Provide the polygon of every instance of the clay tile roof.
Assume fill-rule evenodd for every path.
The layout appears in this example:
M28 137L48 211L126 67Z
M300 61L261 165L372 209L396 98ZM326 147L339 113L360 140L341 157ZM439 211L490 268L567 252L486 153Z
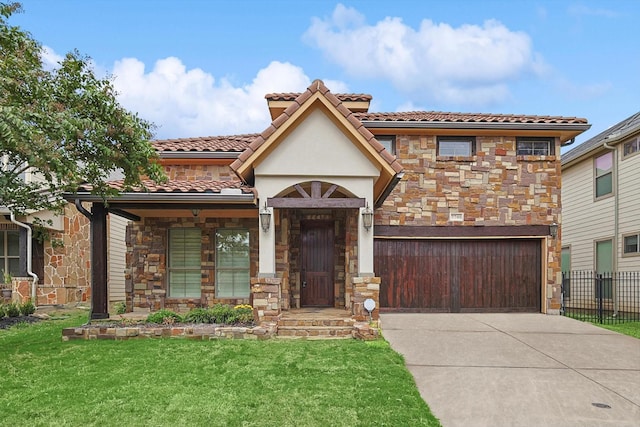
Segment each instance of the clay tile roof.
M241 135L213 136L204 137L188 138L171 139L151 141L152 145L157 151L210 152L241 152L245 150L249 144L258 134L243 134Z
M273 101L292 101L296 100L301 93L271 93L266 95L265 94L265 99ZM363 101L372 101L372 96L368 94L333 94L341 101L350 101L354 102Z
M217 181L207 180L197 180L193 181L181 180L173 180L159 185L151 180L143 180L144 189L140 187L126 192L143 193L219 193L224 189L238 189L247 194L254 193L254 188L246 185L238 180ZM124 192L124 180L117 180L107 183L113 188ZM91 191L91 185L79 186L78 191Z
M380 113L353 113L360 121L404 121L462 123L508 123L525 124L529 123L536 124L588 124L587 120L583 118L572 117L554 116L521 115L507 114L473 113L438 112L434 111L416 111L412 112Z

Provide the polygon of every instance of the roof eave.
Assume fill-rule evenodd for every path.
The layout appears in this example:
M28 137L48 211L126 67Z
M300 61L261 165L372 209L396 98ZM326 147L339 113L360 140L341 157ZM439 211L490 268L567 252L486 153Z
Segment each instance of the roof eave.
M161 159L235 159L239 156L241 152L231 151L225 151L227 152L219 151L161 151L157 153Z
M106 202L110 203L127 202L154 203L164 203L168 204L181 203L189 203L193 202L202 203L204 202L214 204L256 204L256 199L255 194L251 193L235 194L226 194L206 192L202 193L175 193L171 192L151 193L138 193L132 192L122 193L115 197L109 198L105 200L101 196L83 192L63 196L67 200L77 200L89 202Z
M484 122L456 122L412 121L391 121L361 120L362 124L368 128L402 128L417 129L421 128L432 129L502 129L515 130L523 129L532 130L567 131L578 131L582 132L587 130L592 126L589 124L562 124L540 123L506 123Z

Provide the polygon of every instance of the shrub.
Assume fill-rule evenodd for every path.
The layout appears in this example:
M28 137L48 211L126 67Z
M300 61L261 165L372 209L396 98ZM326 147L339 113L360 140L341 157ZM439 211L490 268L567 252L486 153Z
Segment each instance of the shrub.
M5 309L4 304L0 303L0 319L2 319L5 315Z
M230 306L221 304L217 304L208 310L211 313L212 323L225 324L234 323L229 320L233 317L233 310Z
M22 315L27 316L33 314L36 310L36 309L34 305L31 301L32 300L28 300L26 301L20 305L19 310Z
M249 323L253 322L254 318L253 313L253 307L250 305L245 304L241 305L238 305L233 308L237 316L237 323Z
M10 303L9 303L4 306L5 314L9 317L17 317L20 315L20 311L19 307L16 303L12 302Z
M210 311L206 309L202 308L195 308L188 312L184 317L184 322L195 323L213 323L212 315Z
M172 324L176 322L181 322L182 318L179 314L167 309L163 309L149 315L146 320L147 323L166 324Z
M121 301L114 304L114 309L117 315L118 314L124 314L126 311L126 303L122 301Z

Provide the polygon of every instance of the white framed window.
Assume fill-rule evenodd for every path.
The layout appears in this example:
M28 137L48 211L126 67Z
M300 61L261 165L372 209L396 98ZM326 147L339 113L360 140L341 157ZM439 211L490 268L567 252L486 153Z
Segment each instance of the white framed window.
M20 272L20 234L19 230L0 230L0 273L8 273L12 276L17 276ZM0 282L4 283L4 279L3 275L0 275Z
M613 167L613 152L610 151L595 158L594 164L595 172L595 197L596 199L613 193L613 175L612 171Z
M217 298L248 298L250 294L250 258L249 231L246 229L234 228L222 228L216 230L215 239L216 269L216 278L215 289Z
M623 236L623 255L640 255L640 233L628 235Z
M553 155L555 146L553 138L516 138L516 154L519 155L544 156Z
M476 142L474 137L438 137L437 142L438 148L438 156L444 156L449 157L453 156L470 157L475 154L475 146Z
M396 153L396 141L395 136L387 135L379 135L375 137L377 141L384 146L385 150L389 152L390 154L395 155Z
M173 228L169 230L168 255L169 297L178 298L199 298L201 295L201 279L202 275L201 270L201 230L198 228Z
M636 138L626 142L623 145L623 158L625 158L640 152L640 137L636 137Z

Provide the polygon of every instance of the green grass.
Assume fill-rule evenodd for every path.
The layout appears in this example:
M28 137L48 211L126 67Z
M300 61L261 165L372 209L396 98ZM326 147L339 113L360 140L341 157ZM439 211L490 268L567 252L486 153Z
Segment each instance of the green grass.
M617 332L634 337L640 339L640 322L625 322L627 323L607 324L603 324L593 323L594 325L610 330Z
M61 341L61 328L82 324L87 319L77 315L67 320L44 322L32 325L22 325L0 332L0 425L67 426L172 426L176 425L247 426L439 426L438 422L420 397L412 377L405 367L401 356L392 350L385 341L249 341L245 340L193 341L182 339L143 339L124 341Z

